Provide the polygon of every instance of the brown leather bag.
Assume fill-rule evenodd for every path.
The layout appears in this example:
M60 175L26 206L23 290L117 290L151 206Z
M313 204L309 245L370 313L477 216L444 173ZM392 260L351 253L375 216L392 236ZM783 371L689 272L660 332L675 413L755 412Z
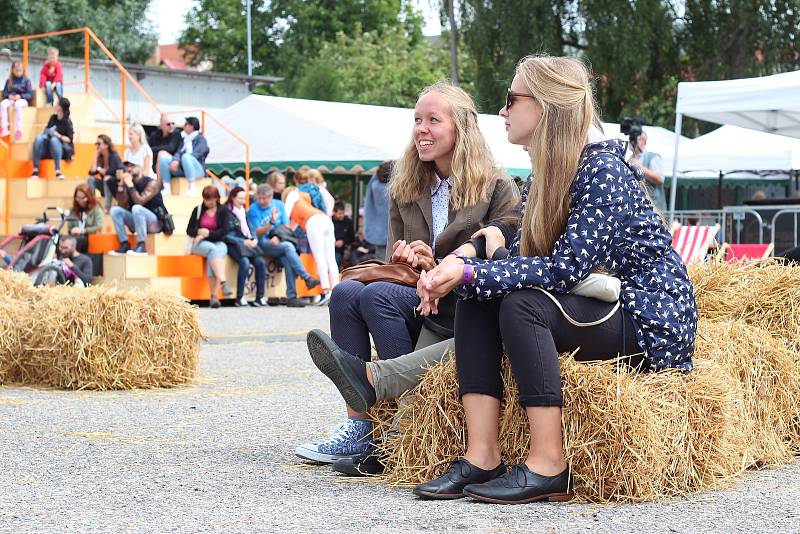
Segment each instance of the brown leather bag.
M380 281L394 283L406 286L416 287L420 275L419 271L406 264L394 263L390 263L380 260L375 259L371 260L367 260L357 265L344 269L341 273L341 280L355 280L367 284Z

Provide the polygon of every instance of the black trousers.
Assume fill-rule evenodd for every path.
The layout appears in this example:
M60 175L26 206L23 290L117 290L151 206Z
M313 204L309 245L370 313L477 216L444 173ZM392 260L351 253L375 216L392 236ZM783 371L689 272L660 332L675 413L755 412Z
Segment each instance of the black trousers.
M490 301L462 300L457 303L455 326L455 350L460 394L479 393L502 399L501 361L505 345L519 390L519 399L522 406L562 406L562 401L559 353L577 351L575 359L581 361L605 360L617 358L621 355L631 356L628 363L639 368L644 360L635 335L635 326L626 312L620 308L606 321L596 326L580 327L571 324L548 296L539 290L520 290ZM566 313L576 321L584 323L597 321L612 311L613 304L575 295L554 295Z

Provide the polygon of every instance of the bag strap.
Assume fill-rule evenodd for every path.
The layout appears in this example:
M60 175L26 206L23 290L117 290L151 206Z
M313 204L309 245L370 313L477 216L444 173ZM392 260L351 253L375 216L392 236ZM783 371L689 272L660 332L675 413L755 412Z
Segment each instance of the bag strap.
M580 322L572 318L563 308L558 300L549 292L539 287L533 288L541 291L551 299L567 321L578 327L587 327L596 326L605 322L611 318L616 313L620 306L620 301L618 300L610 312L602 318L592 322Z

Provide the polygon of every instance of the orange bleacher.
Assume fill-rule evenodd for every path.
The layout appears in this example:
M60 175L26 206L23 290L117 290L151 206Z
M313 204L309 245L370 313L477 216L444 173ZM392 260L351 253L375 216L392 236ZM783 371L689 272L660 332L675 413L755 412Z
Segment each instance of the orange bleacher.
M21 226L32 222L48 207L70 208L75 186L85 181L95 153L94 141L101 133L111 137L120 153L124 152L126 105L126 85L134 87L155 110L162 113L157 104L88 27L23 37L0 39L0 43L23 42L23 61L27 67L29 41L55 35L75 34L83 37L85 45L85 79L77 91L66 90L65 96L71 101L71 117L75 131L75 154L71 162L61 162L65 180L56 180L53 160L42 160L38 179L32 179L32 149L35 138L43 129L54 110L45 104L43 90L37 90L29 107L23 110L23 137L18 141L9 136L0 139L0 233L11 233ZM205 258L185 254L186 227L192 210L201 200L184 196L189 186L185 178L173 178L171 185L173 196L165 197L165 203L174 220L176 228L172 237L161 234L149 235L146 243L149 256L111 256L107 253L119 247L110 216L105 216L103 232L89 237L89 253L103 255L103 275L96 283L117 285L121 287L157 287L175 291L192 300L207 300L209 292ZM117 113L109 107L90 82L89 58L91 42L96 44L120 73L122 89L121 110ZM284 273L278 262L268 260L267 297L285 297ZM200 114L203 126L207 120L215 121L238 142L244 146L246 155L245 176L249 185L249 148L246 142L204 110L193 110ZM100 125L95 120L95 104L102 104L119 121L119 125ZM235 290L238 265L228 258L226 264L227 278ZM311 254L304 254L300 256L308 271L316 276L316 268ZM309 291L302 280L298 280L298 295L310 296L320 294L319 288ZM198 190L211 183L215 177L197 182ZM251 279L245 294L250 297L253 284ZM133 245L136 237L131 236L128 241Z

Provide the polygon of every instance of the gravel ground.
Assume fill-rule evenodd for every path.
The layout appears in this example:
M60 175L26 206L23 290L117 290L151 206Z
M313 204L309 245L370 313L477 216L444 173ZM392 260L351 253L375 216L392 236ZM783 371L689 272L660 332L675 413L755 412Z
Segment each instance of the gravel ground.
M298 443L323 436L342 416L342 406L333 387L312 367L301 333L311 327L327 328L327 308L238 310L200 310L209 340L202 348L200 378L195 385L179 389L123 392L76 392L0 386L0 532L276 532L358 531L363 532L764 532L800 532L800 461L780 469L751 473L730 489L661 503L602 506L565 503L504 507L467 502L418 502L407 489L357 482L336 476L324 468L302 465L292 452Z

